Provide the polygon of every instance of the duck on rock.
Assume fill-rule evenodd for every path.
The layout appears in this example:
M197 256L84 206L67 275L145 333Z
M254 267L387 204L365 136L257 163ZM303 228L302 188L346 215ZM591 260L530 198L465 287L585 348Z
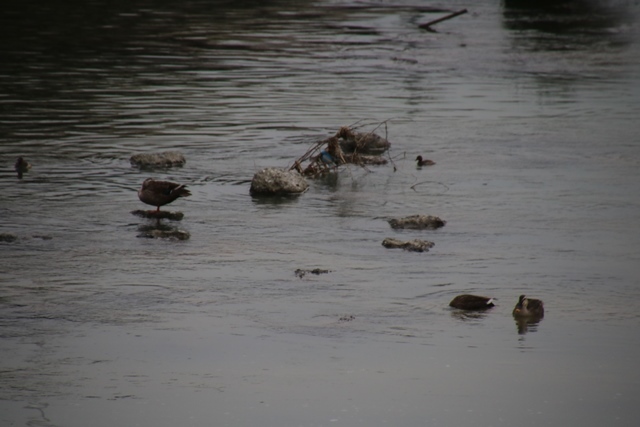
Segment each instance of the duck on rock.
M160 211L160 207L170 203L181 197L186 197L191 195L190 191L186 189L186 185L167 181L155 180L152 178L147 178L138 192L138 197L143 203L157 207L156 213Z

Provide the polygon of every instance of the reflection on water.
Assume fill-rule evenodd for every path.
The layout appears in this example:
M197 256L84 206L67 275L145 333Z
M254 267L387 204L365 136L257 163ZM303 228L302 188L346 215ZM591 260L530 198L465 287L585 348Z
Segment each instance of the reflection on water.
M504 25L511 30L536 30L537 32L553 34L559 42L563 39L556 36L572 35L575 42L593 40L606 34L615 35L622 26L632 24L634 20L634 10L622 1L582 0L540 1L522 0L503 0ZM580 38L581 34L591 36L588 38Z
M537 316L527 317L517 316L513 315L517 328L519 334L523 335L529 332L536 332L538 328L538 324L540 323L544 316Z
M481 321L489 315L490 309L483 311L471 311L451 309L451 316L456 319L463 321Z
M558 52L564 55L566 60L571 58L571 51L588 51L597 59L596 54L601 51L613 49L617 50L627 47L635 41L635 33L634 28L636 11L621 2L594 0L536 1L520 0L505 0L503 4L503 26L512 32L514 45L532 51ZM585 59L574 57L576 61Z
M170 239L175 240L187 240L191 237L188 232L181 230L176 226L162 223L160 219L156 219L153 224L147 224L139 225L137 237Z

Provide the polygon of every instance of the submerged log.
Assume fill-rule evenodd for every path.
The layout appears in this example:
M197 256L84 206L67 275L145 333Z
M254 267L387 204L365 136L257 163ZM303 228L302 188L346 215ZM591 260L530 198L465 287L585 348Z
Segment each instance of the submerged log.
M293 195L300 194L307 190L309 185L303 176L297 170L289 170L282 168L265 168L255 174L251 182L250 193L255 196L262 195Z
M387 248L399 248L410 251L419 252L426 252L435 245L433 242L416 239L409 241L403 241L393 238L385 238L382 243L383 246Z
M184 218L184 214L181 212L159 211L149 210L135 210L130 213L137 216L150 219L167 219L176 221L180 221Z
M142 169L153 168L161 168L183 166L186 162L185 158L179 151L167 151L159 153L142 153L131 156L130 161L131 165Z
M443 227L447 222L436 216L426 215L413 215L407 217L396 219L391 219L387 221L393 229L437 229Z

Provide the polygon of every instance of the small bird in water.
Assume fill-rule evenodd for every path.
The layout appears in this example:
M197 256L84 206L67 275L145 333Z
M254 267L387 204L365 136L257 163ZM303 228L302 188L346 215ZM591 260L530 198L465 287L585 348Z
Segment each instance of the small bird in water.
M17 173L19 179L22 179L24 173L28 172L31 168L31 164L26 161L23 157L18 157L15 163L15 169Z
M526 295L521 295L518 302L513 310L513 315L520 317L542 317L544 314L544 306L542 301L537 299L526 298Z
M415 160L417 161L417 165L418 167L435 165L436 164L434 161L427 159L423 159L421 155L418 155Z
M323 150L320 153L320 159L324 165L331 167L336 167L336 164L332 156L327 151Z
M488 309L494 307L493 298L486 297L467 294L457 296L451 301L449 305L454 308L465 310L483 310Z
M138 192L138 197L143 203L157 207L156 213L160 211L160 206L168 204L180 197L186 197L191 195L190 191L186 189L186 185L167 181L155 180L152 178L147 178Z

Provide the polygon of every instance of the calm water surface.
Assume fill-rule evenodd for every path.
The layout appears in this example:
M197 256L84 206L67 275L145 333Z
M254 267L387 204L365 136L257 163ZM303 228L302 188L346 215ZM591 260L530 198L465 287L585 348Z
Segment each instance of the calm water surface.
M141 1L46 2L5 7L1 15L0 112L0 232L16 239L0 243L0 423L9 426L441 426L582 425L635 426L638 420L640 293L640 44L637 3L629 1L524 2L448 2L445 10L468 9L470 13L436 25L437 32L422 31L417 25L445 14L440 3L411 0L399 2L312 1ZM369 130L384 122L377 132L391 139L394 166L344 169L328 179L311 182L309 191L295 200L262 200L249 197L250 178L263 166L288 166L315 142L352 123ZM151 224L129 212L144 208L135 192L148 175L187 183L193 195L170 206L185 213L184 220L165 224L191 234L187 242L138 238L140 228ZM188 158L185 167L149 172L130 167L131 154L178 149ZM392 231L385 219L418 213L441 216L448 224L438 231ZM539 324L517 325L510 313L519 293L545 300L546 316ZM497 306L490 312L467 316L446 307L459 292L497 297ZM384 237L431 239L436 246L422 255L383 248ZM34 167L19 181L12 168L17 156L24 156ZM329 268L327 275L295 277L297 269ZM412 160L418 153L438 163L419 171Z

